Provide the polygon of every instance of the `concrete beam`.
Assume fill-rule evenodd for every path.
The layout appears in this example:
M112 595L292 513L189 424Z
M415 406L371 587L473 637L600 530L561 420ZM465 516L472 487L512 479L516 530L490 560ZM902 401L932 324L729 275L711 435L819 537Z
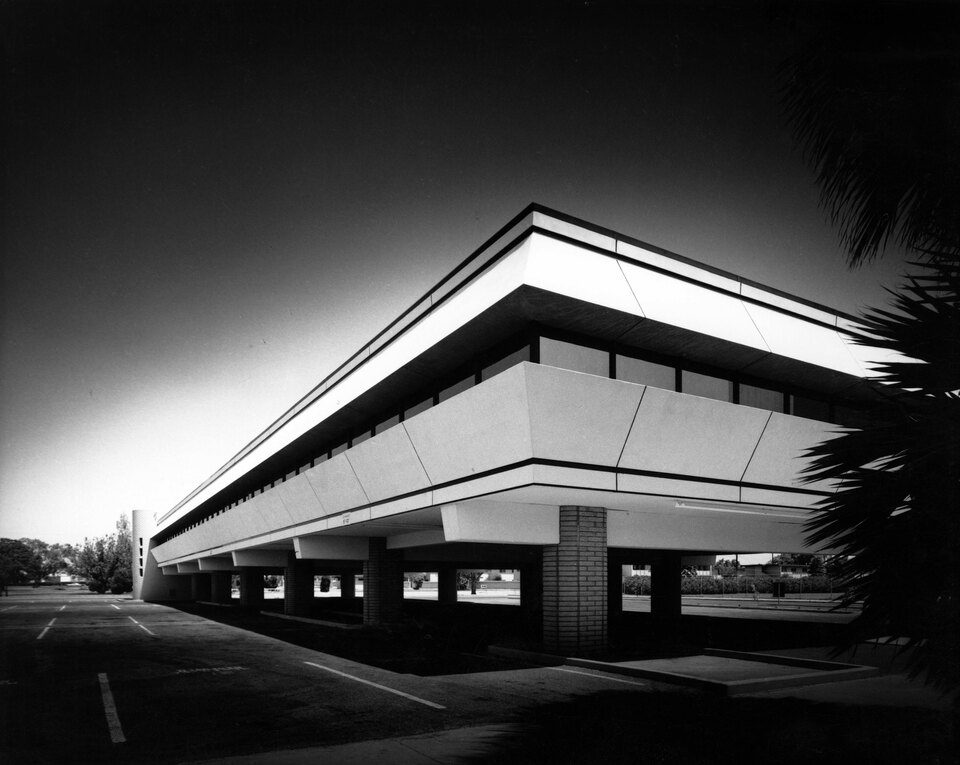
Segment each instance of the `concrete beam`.
M294 547L297 559L336 560L355 560L362 561L367 559L368 551L368 537L357 537L335 536L318 536L294 537Z
M160 568L163 575L168 576L178 575L179 573L177 565L168 565L162 566Z
M179 574L198 573L200 570L198 561L190 561L188 562L175 564Z
M226 557L208 557L198 559L199 567L200 572L215 571L221 572L226 571L234 571L238 568L233 562L232 558Z
M397 535L387 538L387 549L404 549L414 547L442 544L446 542L446 538L442 529L429 530L424 530Z
M284 550L239 550L232 553L233 562L236 567L244 567L286 568L288 557L288 552Z
M465 503L448 504L441 507L444 534L446 542L473 542L513 544L555 545L559 543L559 507L506 502L472 501Z

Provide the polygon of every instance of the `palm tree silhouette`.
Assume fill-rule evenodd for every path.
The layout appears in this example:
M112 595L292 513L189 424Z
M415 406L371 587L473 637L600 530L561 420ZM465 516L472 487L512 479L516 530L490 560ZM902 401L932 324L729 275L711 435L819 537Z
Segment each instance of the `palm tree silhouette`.
M863 426L812 448L809 480L836 479L841 488L821 505L808 525L810 543L838 551L845 559L841 566L847 602L864 601L841 650L870 637L906 638L914 674L947 691L960 686L960 378L960 7L881 3L868 6L845 6L828 14L816 4L817 17L793 19L811 30L811 42L783 65L780 74L785 115L816 174L822 202L854 267L895 246L913 254L912 272L888 309L871 309L862 314L863 344L895 351L902 359L877 366L879 402Z

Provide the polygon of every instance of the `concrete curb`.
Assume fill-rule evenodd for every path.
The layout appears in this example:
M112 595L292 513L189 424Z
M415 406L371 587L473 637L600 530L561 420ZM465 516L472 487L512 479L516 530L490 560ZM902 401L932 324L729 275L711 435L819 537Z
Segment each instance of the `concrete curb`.
M261 611L260 614L266 616L312 624L338 629L349 630L355 630L362 629L363 625L359 624L350 624L290 615L269 611Z

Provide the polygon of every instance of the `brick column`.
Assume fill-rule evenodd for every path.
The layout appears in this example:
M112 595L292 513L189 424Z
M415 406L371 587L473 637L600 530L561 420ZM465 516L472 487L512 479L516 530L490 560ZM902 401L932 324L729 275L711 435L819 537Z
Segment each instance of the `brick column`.
M264 596L263 575L263 569L259 567L245 567L240 570L240 603L243 608L254 610L260 610L263 605Z
M457 582L458 574L456 566L443 566L438 571L438 603L443 604L455 604L457 601Z
M340 597L352 599L356 597L355 582L355 576L353 572L340 572Z
M312 560L300 560L296 558L296 554L291 551L288 555L287 565L284 571L284 611L285 615L308 616L312 613L314 596L314 569Z
M363 623L369 625L383 624L398 621L402 613L403 593L402 551L387 550L385 537L369 537L368 558L364 563Z
M192 599L195 601L211 601L211 582L209 574L201 573L195 573L191 575L191 583Z
M211 580L211 600L216 603L230 603L232 595L232 574L229 572L215 572L210 574Z
M607 646L607 549L606 508L572 506L560 506L559 511L559 545L546 546L543 551L543 641L546 649L574 655L588 655L603 651Z

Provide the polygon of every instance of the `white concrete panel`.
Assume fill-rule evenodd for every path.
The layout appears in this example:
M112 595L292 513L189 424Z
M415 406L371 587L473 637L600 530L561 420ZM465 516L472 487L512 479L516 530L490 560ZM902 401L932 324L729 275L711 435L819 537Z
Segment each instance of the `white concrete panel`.
M368 541L366 537L325 536L315 535L316 536L298 537L293 538L297 559L338 560L366 560L368 556Z
M329 515L367 504L368 500L347 458L341 453L309 470L305 474L321 504L324 514Z
M755 323L767 345L773 353L787 358L791 358L858 377L865 377L865 371L857 362L836 330L811 323L766 307L744 303L745 308Z
M478 501L471 502L443 505L441 509L444 535L447 541L477 542L511 544L538 544L543 545L559 543L559 507Z
M525 373L533 455L539 458L599 465L615 466L621 454L644 391L644 386L556 368L527 363Z
M404 549L425 546L442 544L446 541L444 533L442 529L435 530L424 530L396 535L392 536L387 539L387 549Z
M735 294L739 292L740 286L739 280L713 272L623 241L617 240L617 252L640 263L648 264L663 270L706 284L721 288Z
M529 253L526 273L524 279L526 284L594 304L607 307L638 316L643 314L617 261L606 256L571 244L535 234L529 238Z
M805 535L802 518L739 514L716 513L711 515L678 512L650 513L608 513L608 544L613 547L669 549L711 552L725 551L766 552L773 550L809 551L804 540Z
M745 470L771 412L763 410L647 387L620 462L621 467L671 474L739 481Z
M200 569L198 561L191 561L177 564L177 571L181 574L186 574L199 573Z
M301 523L321 517L324 513L323 508L311 484L305 474L299 474L286 481L273 490L277 493L294 523Z
M220 557L207 557L198 559L199 569L201 572L214 571L235 571L236 567L233 563L232 558Z
M560 220L550 215L535 211L532 216L534 226L613 252L616 248L616 240L612 237L580 226L575 224Z
M810 459L804 454L809 448L836 437L836 426L830 424L773 412L758 445L743 476L743 482L831 492L834 484L827 482L806 483L802 479L802 470L810 464Z
M652 476L628 474L618 474L618 487L620 491L625 492L711 499L722 501L738 501L740 497L740 488L736 485L723 484L700 481L688 481Z
M233 561L236 566L272 567L286 567L288 560L288 553L284 550L237 550L232 553Z
M257 502L257 509L266 524L268 530L287 527L293 524L293 519L282 501L279 493L276 488L272 488L255 498Z
M238 505L230 510L223 516L226 520L227 528L225 539L234 540L246 538L267 531L267 527L257 510L256 505L257 496Z
M646 318L764 351L770 350L747 313L742 301L737 297L706 288L629 263L620 263L622 269Z
M765 303L771 306L778 307L810 319L830 325L836 325L837 315L829 311L811 306L785 296L761 289L752 285L740 283L740 294L745 297Z
M431 483L403 427L393 427L348 450L345 454L362 486L368 501L374 502L410 492L426 489Z
M530 363L522 363L402 423L431 481L435 484L453 480L529 458L531 454L530 428L527 413L525 375Z

